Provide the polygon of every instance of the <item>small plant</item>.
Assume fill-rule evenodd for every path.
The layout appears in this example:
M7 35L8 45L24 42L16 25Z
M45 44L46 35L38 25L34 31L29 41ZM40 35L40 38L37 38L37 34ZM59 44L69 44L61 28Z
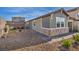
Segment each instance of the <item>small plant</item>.
M63 42L62 45L63 47L69 49L71 47L72 43L72 41L68 39L65 40L65 39L61 42Z
M74 39L76 43L79 43L79 34L75 34L77 35L73 35L73 41Z

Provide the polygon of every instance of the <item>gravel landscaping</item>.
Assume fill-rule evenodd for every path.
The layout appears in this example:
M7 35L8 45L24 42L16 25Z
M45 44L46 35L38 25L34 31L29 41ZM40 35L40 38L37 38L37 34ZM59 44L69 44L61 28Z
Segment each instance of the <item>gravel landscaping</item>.
M63 42L62 40L58 41L60 40L55 40L53 43L53 40L50 40L49 37L43 35L33 30L26 29L28 30L22 30L20 33L19 30L15 31L10 31L6 37L7 38L0 38L0 51L79 51L79 45L74 43L75 42L79 41L79 35L74 37L75 41L74 39L73 41L73 38L66 39L68 38L67 35ZM64 44L64 46L67 46L70 48L68 49L65 48L65 47L64 48L62 44ZM70 43L71 39L73 43ZM68 35L71 37L72 37L74 36Z
M13 50L20 49L26 47L32 46L42 43L46 42L50 39L46 36L44 36L32 30L27 30L29 29L25 30L20 31L22 32L16 31L12 31L9 33L8 34L6 38L4 39L5 38L0 38L0 50L2 51L5 50L3 51L8 50Z
M48 42L40 44L33 46L23 48L19 49L16 50L21 51L79 51L79 45L74 46L74 43L72 47L69 48L71 49L64 49L63 46L61 46L62 41L58 41L56 42L51 42L53 43ZM70 38L70 40L71 40L71 39Z

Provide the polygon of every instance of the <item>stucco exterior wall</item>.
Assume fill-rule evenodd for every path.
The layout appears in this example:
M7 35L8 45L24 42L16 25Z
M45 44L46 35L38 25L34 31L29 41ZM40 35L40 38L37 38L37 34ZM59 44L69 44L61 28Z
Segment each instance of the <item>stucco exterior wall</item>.
M28 21L25 22L25 26L26 30L28 28L30 28L30 22Z
M74 20L70 19L68 21L69 32L72 32L73 30L73 21Z
M79 21L74 21L74 29L77 31L79 31Z
M50 28L56 28L56 22L54 14L51 14L50 24Z
M29 28L32 29L32 21L29 21Z
M32 29L37 30L35 31L39 31L40 28L42 28L42 19L40 18L36 20L33 20L32 23Z
M68 23L69 17L67 16L62 12L57 12L59 13L51 14L50 27L51 27L50 36L53 36L62 34L69 33ZM65 19L65 27L60 28L56 28L56 17L64 17Z
M76 9L72 11L67 12L70 16L71 17L75 18L75 21L74 19L72 26L73 24L73 31L79 31L79 21L76 21L76 19L79 20L79 8ZM70 20L71 20L71 19L70 18Z
M42 27L49 28L50 28L50 22L51 16L49 14L48 16L42 17Z
M54 21L55 19L54 24L55 22L55 29L56 27L56 17L61 17L65 18L65 27L68 27L68 20L69 20L68 16L67 16L62 12L57 12L59 13L55 13L53 16Z
M68 22L72 22L72 30L75 31L79 31L79 21L76 21L72 19L69 19Z
M49 30L48 30L41 25L43 25L47 27L49 27L50 22L49 24L50 20L50 16L42 18L41 18L31 21L32 27L32 29L36 31L45 35L49 36ZM49 22L48 23L48 21L49 21Z
M52 36L64 34L69 32L68 23L69 18L62 12L63 13L59 12L56 12L58 13L48 15L44 17L41 17L37 19L32 21L32 29L43 34L48 36ZM64 17L65 19L65 27L57 28L56 27L56 17Z

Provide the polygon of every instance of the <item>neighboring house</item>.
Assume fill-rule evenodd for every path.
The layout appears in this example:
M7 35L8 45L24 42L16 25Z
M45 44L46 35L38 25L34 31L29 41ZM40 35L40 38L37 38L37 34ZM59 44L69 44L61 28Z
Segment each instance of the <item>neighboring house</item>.
M25 28L25 17L21 17L17 16L19 17L12 17L12 26L17 29L21 29Z
M0 37L5 33L4 29L6 24L6 20L5 22L3 17L0 17Z
M63 8L60 9L53 12L51 12L45 15L40 16L34 19L28 21L29 23L28 22L29 26L27 26L31 29L32 29L45 35L50 36L62 35L70 32L79 31L79 8L74 8L70 10L65 11Z
M61 8L61 9L55 11L42 16L36 18L29 21L29 24L30 28L45 35L50 36L60 35L64 34L69 33L69 29L68 25L69 15L68 16L67 12L63 11L65 10Z
M67 11L67 12L69 15L69 24L68 22L69 26L69 31L79 31L79 8L78 7L73 9Z

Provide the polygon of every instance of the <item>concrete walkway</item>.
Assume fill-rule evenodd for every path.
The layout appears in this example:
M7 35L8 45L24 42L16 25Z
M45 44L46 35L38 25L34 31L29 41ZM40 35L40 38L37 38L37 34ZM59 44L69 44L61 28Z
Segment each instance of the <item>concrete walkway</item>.
M71 33L73 34L69 34L65 36L57 37L59 38L55 37L57 38L52 38L50 42L49 40L49 43L60 41L63 39L61 38L67 39L72 37L72 35L79 34L79 33Z

